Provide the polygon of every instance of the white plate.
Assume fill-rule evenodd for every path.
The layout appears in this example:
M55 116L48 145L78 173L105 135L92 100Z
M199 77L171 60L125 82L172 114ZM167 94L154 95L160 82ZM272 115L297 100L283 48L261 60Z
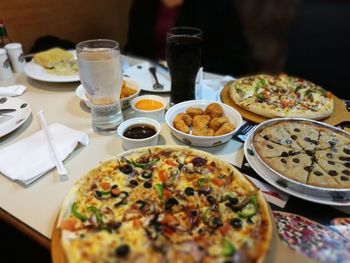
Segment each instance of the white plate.
M149 67L153 66L148 62L144 62L130 67L124 70L124 78L127 79L129 78L134 80L138 82L140 85L141 90L159 93L170 92L171 88L170 84L170 80L169 73L163 69L159 67L156 67L157 71L156 73L158 79L160 83L164 85L164 89L162 90L154 90L152 85L156 82L155 81L152 75L149 71Z
M42 66L34 62L34 60L32 60L28 63L27 63L24 69L25 74L29 77L33 79L42 81L51 82L76 82L80 80L79 74L78 73L74 75L68 76L61 76L48 73ZM74 56L76 59L76 51L74 50L75 51L70 51Z
M292 189L288 188L288 186L285 187L277 183L273 178L272 171L265 167L255 155L251 155L249 152L253 152L250 142L252 133L250 133L247 138L244 144L244 153L247 160L252 168L264 179L270 184L282 191L286 193L304 200L321 204L337 206L350 206L350 201L337 201L336 199L324 197L310 195L310 194L307 195L299 192Z
M15 109L17 110L9 113L3 114L0 113L0 137L1 137L11 132L16 129L20 126L27 120L31 113L31 109L30 105L26 102L22 100L16 98L8 97L0 97L0 109Z

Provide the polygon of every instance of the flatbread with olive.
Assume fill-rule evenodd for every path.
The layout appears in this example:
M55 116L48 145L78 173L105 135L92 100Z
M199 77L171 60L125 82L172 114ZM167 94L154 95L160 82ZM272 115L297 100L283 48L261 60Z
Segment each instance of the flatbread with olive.
M245 259L250 262L263 262L269 249L272 232L272 223L267 204L261 192L239 172L230 165L221 161L212 155L185 147L164 147L141 148L124 153L111 160L104 162L77 181L64 201L60 214L58 226L61 231L61 240L67 262L216 262L233 261L237 259Z

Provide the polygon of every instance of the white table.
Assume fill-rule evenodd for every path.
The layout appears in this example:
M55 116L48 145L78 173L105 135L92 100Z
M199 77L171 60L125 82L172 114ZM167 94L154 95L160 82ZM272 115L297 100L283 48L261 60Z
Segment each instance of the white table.
M69 180L65 182L60 182L55 168L26 188L0 174L0 216L11 223L49 249L51 233L62 202L76 180L92 168L98 165L98 163L124 151L122 147L121 140L117 135L104 136L93 133L91 127L91 120L89 111L75 94L75 90L79 83L49 83L32 80L23 74L15 74L15 79L7 81L0 81L0 86L18 83L27 86L27 91L20 98L28 102L32 109L32 115L21 127L5 137L0 138L0 149L32 134L41 129L37 114L40 109L44 110L48 124L58 122L70 127L87 133L90 138L89 146L77 148L64 163L69 173ZM242 144L232 140L221 146L204 149L230 163L240 165L243 158ZM159 145L184 145L172 136L165 123L163 122ZM133 64L139 61L129 58L129 64ZM210 78L217 75L210 74ZM168 97L169 93L162 96Z

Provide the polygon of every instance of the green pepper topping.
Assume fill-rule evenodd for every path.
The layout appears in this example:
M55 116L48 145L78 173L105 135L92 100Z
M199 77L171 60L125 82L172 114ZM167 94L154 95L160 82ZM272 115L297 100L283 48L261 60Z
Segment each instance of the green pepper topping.
M77 204L78 203L74 202L71 207L72 214L77 218L83 221L85 221L89 218L87 216L79 212L77 208Z
M229 240L225 239L223 239L222 246L222 255L225 257L230 257L236 252L236 248L235 247Z
M249 203L238 213L239 217L244 218L249 218L253 216L257 213L257 208L253 203Z
M257 98L259 102L264 102L262 101L266 100L265 96L260 93L257 93Z
M131 165L134 165L136 167L142 168L144 169L159 161L159 159L154 159L146 163L141 163L135 162L132 158L131 160L127 160L127 163Z
M207 221L209 212L210 210L210 208L207 208L201 216L201 218L203 221Z
M256 209L258 206L258 204L257 199L255 195L252 195L250 198L250 202L255 205Z
M164 197L163 192L164 189L163 184L158 183L154 185L155 188L161 200L164 201Z
M99 209L93 206L89 207L88 206L88 210L92 212L95 215L96 219L100 225L104 225L104 222L99 210L97 210Z
M203 178L199 178L197 182L198 186L201 188L202 188L205 186L203 185L210 182L210 179L208 178L201 177Z

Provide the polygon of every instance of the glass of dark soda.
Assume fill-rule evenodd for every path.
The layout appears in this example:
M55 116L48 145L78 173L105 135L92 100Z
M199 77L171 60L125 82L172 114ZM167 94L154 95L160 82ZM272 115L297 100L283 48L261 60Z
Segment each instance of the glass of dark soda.
M195 99L195 81L197 73L201 65L202 30L190 27L176 27L170 29L167 33L166 59L171 78L171 83L170 106L183 101Z

